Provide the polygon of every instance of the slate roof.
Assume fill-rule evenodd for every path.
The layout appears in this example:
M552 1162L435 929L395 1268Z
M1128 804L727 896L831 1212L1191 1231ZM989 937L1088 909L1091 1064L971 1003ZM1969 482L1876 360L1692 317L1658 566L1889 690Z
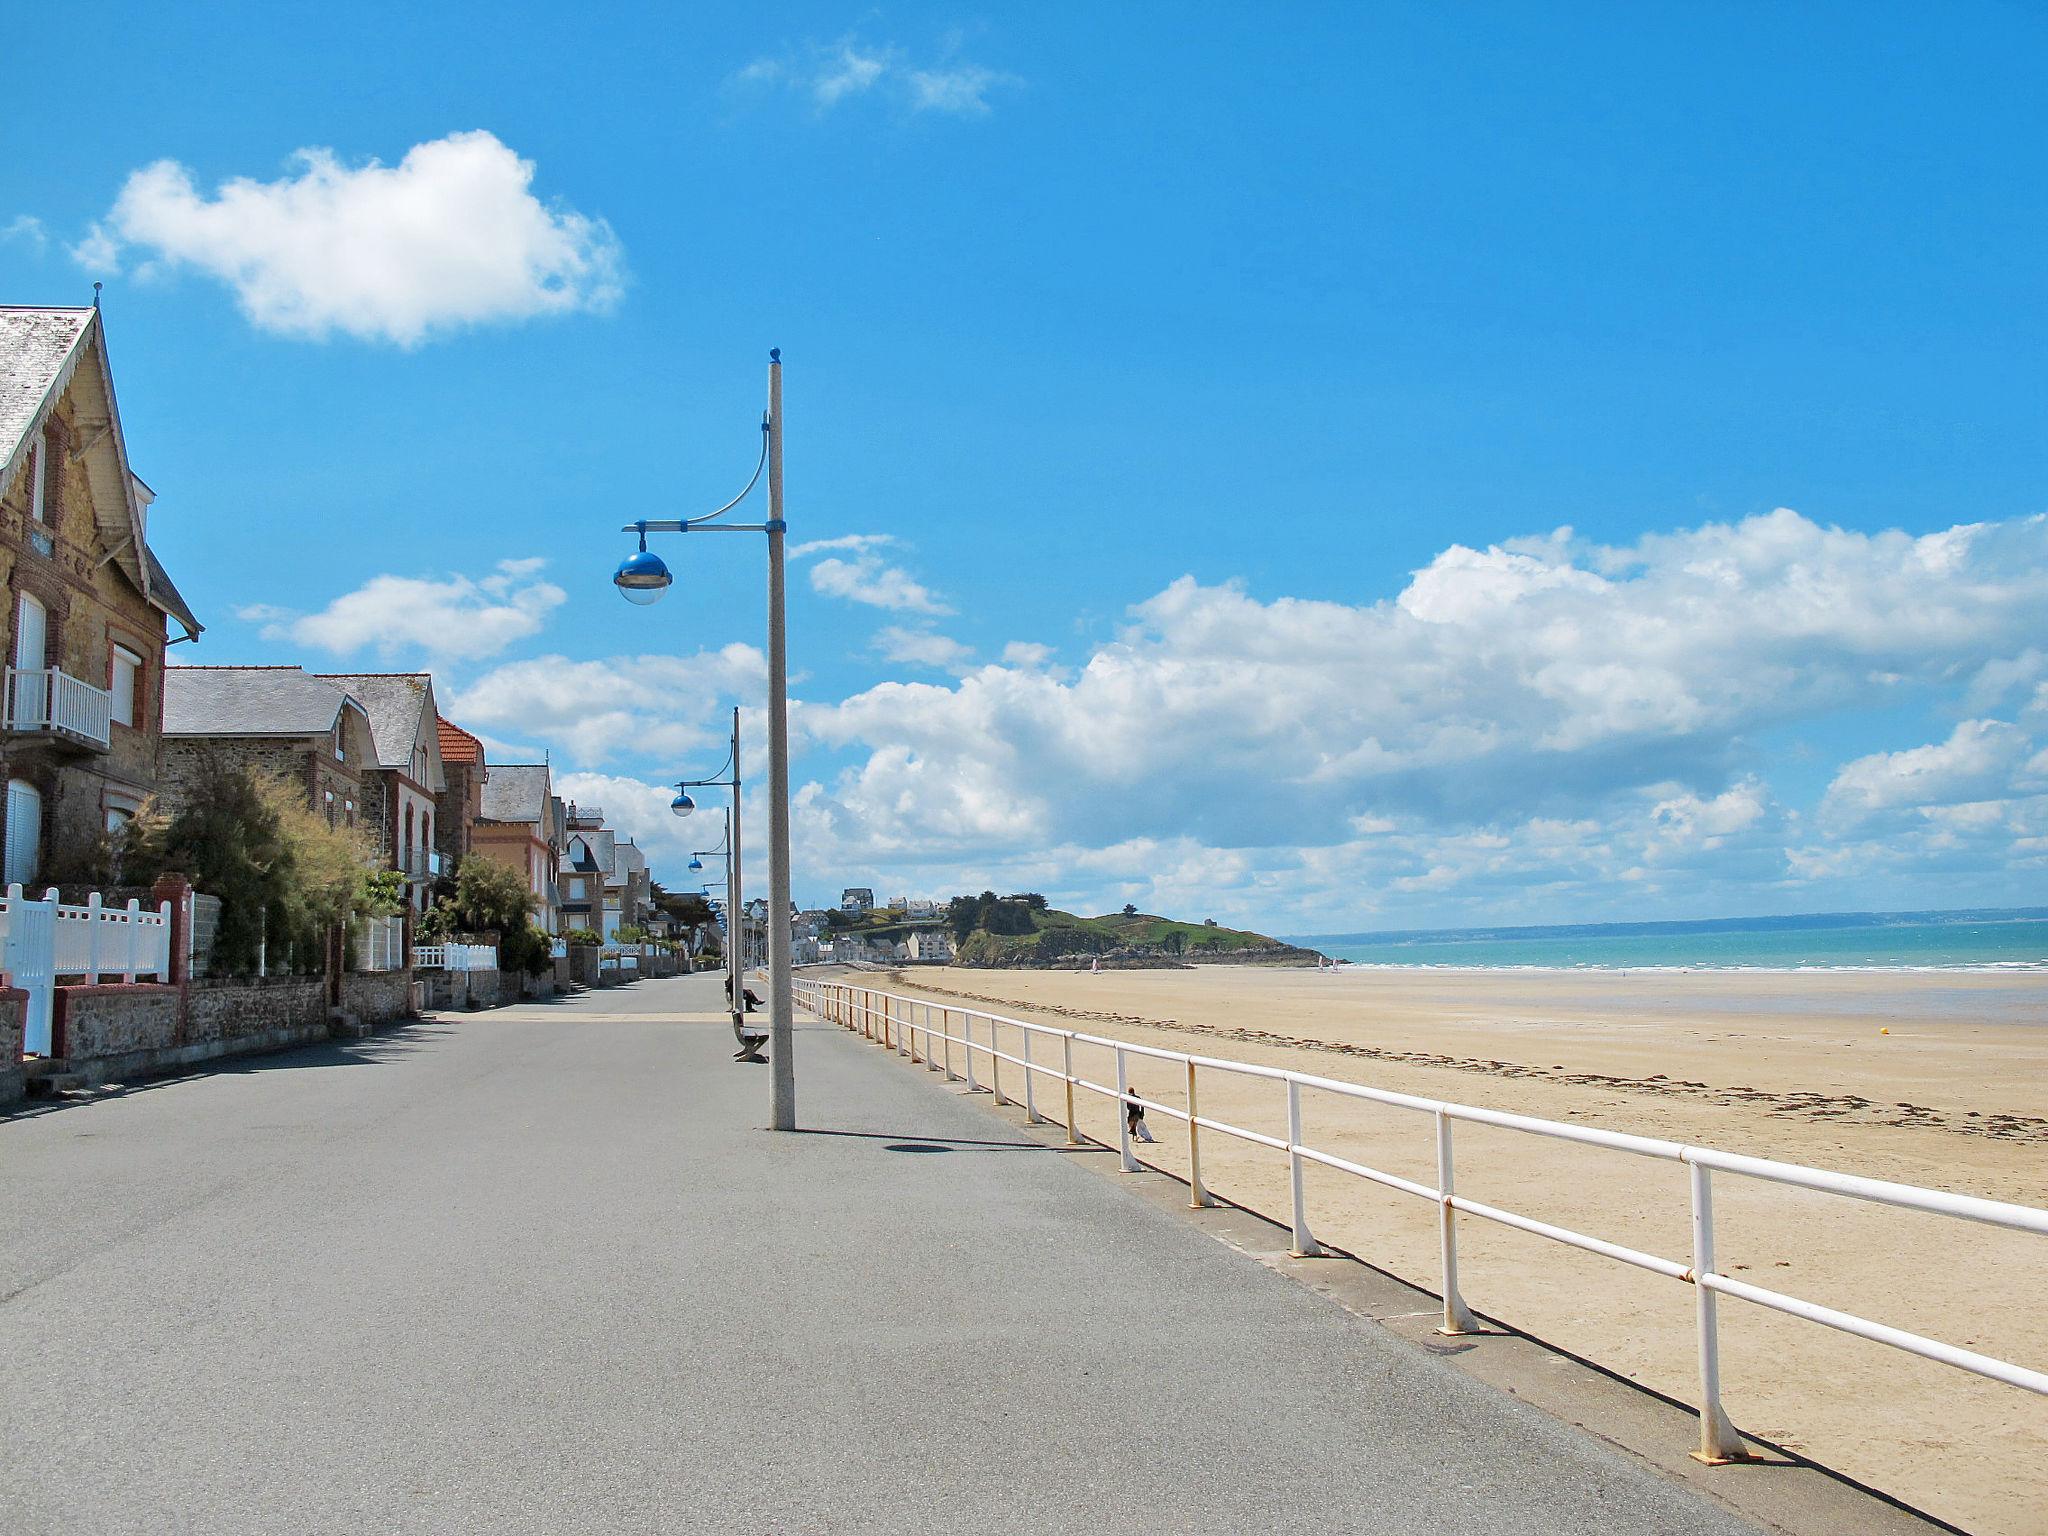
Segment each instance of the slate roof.
M143 523L128 480L132 479L104 347L104 333L95 331L97 312L91 308L0 306L0 494L7 492L25 465L37 428L71 384L82 362L94 351L88 339L98 334L97 356L83 386L89 410L103 409L112 430L105 444L85 457L94 511L107 550L150 604L178 621L195 640L203 629L155 554L143 544ZM110 479L103 466L111 461L116 471ZM143 546L139 560L134 547Z
M483 764L485 760L484 749L479 739L446 719L437 715L437 727L441 757L444 763L457 762Z
M0 308L0 452L6 455L4 472L0 472L0 492L10 485L24 458L25 439L45 408L59 399L75 367L95 311L89 309Z
M380 767L411 772L412 753L427 702L430 679L429 674L319 674L322 679L344 688L360 701L368 714Z
M489 765L483 788L481 816L484 820L541 825L547 812L549 795L549 767L545 764Z
M332 732L343 710L355 703L346 691L297 667L245 667L167 666L164 673L164 736L169 737L257 736L316 736Z

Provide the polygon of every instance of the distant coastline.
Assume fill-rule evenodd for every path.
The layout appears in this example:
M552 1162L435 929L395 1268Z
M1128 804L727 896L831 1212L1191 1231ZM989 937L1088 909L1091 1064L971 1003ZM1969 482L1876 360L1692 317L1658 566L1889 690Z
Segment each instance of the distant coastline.
M1837 913L1675 921L1411 930L1289 936L1289 940L1360 967L1541 970L1972 971L2048 970L2048 907Z

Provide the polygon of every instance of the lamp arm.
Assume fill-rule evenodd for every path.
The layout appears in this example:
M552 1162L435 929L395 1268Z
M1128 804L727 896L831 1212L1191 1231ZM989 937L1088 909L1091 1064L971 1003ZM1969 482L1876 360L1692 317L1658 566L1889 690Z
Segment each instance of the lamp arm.
M770 434L768 421L764 418L762 425L762 445L761 454L753 473L743 490L731 500L713 512L694 518L684 520L684 528L696 527L713 521L743 502L758 483L767 464Z

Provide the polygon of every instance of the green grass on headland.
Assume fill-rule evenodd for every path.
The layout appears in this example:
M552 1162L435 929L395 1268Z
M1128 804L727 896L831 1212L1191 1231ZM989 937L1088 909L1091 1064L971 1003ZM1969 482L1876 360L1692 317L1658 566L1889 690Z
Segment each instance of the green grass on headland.
M1029 932L995 932L983 927L969 935L959 948L957 964L982 967L1085 964L1097 959L1113 963L1158 964L1259 961L1304 964L1315 959L1315 953L1256 932L1225 927L1211 922L1188 922L1145 913L1116 913L1087 917L1051 908L1028 908Z

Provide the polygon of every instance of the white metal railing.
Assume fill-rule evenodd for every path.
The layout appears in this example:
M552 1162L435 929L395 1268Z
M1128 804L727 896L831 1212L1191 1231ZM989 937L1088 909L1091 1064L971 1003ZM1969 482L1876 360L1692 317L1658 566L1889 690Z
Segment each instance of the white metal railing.
M5 728L25 732L59 732L77 737L103 748L110 744L112 692L93 686L56 668L30 669L8 668L6 675Z
M106 907L98 893L93 893L84 905L62 905L54 889L46 891L45 902L55 904L53 972L60 976L79 976L86 984L96 984L112 976L131 983L141 974L167 980L170 974L170 903L161 903L156 910L145 909L133 898L123 907ZM9 886L6 904L11 909L20 895L20 886Z
M1714 1464L1742 1458L1741 1438L1722 1408L1717 1298L1725 1295L2048 1397L2048 1374L1733 1278L1715 1265L1712 1177L1716 1172L2048 1236L2048 1210L1380 1089L1278 1068L1166 1050L845 984L804 979L795 982L798 1002L819 1018L836 1022L977 1091L976 1054L987 1064L994 1101L1003 1105L1002 1064L1021 1070L1026 1119L1041 1124L1036 1080L1047 1077L1063 1084L1067 1140L1080 1144L1074 1109L1077 1088L1186 1123L1192 1206L1213 1204L1201 1175L1200 1133L1206 1129L1285 1153L1290 1166L1292 1250L1298 1257L1322 1255L1308 1222L1304 1182L1306 1164L1332 1168L1438 1205L1443 1334L1459 1334L1478 1329L1459 1287L1456 1215L1464 1213L1688 1283L1694 1287L1701 1460ZM1461 1121L1619 1151L1689 1167L1692 1249L1685 1261L1656 1256L1455 1193L1453 1126ZM1435 1127L1436 1182L1433 1187L1303 1145L1301 1106L1304 1089L1427 1114ZM1199 1114L1196 1069L1271 1080L1284 1086L1288 1134L1282 1139ZM1128 1085L1128 1060L1133 1056L1180 1064L1186 1071L1187 1110L1137 1096ZM1073 1055L1077 1043L1114 1052L1114 1086L1075 1075ZM1137 1171L1128 1117L1119 1114L1119 1151L1123 1169ZM1033 1059L1033 1039L1057 1042L1058 1066ZM998 1027L1020 1032L1022 1056L1000 1049ZM961 1072L954 1071L954 1047L961 1049Z
M413 962L415 968L444 970L452 972L495 970L498 966L498 952L493 945L451 944L414 945Z
M365 918L358 938L356 958L357 968L362 971L387 971L403 969L405 964L404 920L402 916Z

